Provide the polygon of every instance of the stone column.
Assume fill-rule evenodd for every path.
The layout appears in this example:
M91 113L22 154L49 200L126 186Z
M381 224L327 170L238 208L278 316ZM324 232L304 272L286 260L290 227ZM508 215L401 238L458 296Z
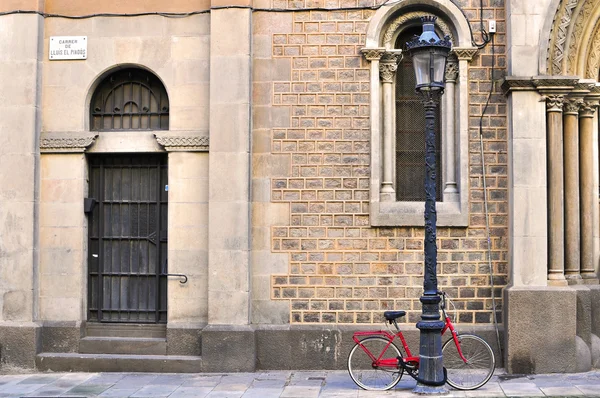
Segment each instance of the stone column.
M209 227L208 246L208 323L218 325L247 325L250 321L250 191L250 157L251 49L252 13L249 8L226 8L220 3L222 8L211 11L210 60L210 118L209 187L208 223Z
M594 202L597 202L597 193L594 189L594 175L593 120L598 102L594 101L585 101L580 109L579 117L580 137L579 147L580 163L580 215L581 237L581 277L587 281L594 283L598 283L598 278L596 274L594 262L594 227L593 222L594 206Z
M579 199L579 128L578 119L579 109L582 103L581 99L573 98L569 98L565 101L563 118L564 140L564 221L565 229L564 233L565 277L571 283L577 283L577 280L581 279L580 272L580 214L579 210L580 206Z
M443 98L444 103L443 106L445 110L444 115L444 127L443 131L444 151L444 160L442 163L444 171L444 186L443 195L458 193L456 177L455 154L456 149L455 142L455 88L459 70L458 67L458 61L455 56L448 59L445 77L446 81L445 94Z
M42 96L41 92L44 33L44 18L35 14L13 14L0 17L0 103L0 345L1 367L6 364L18 367L35 368L35 355L41 344L39 329L39 248L40 222L39 201L40 173L38 148L41 122ZM6 2L0 2L0 11L6 11ZM17 7L20 2L7 2Z
M395 201L395 191L393 186L394 150L394 144L393 140L394 136L394 105L393 84L400 56L390 52L385 52L379 65L380 74L383 85L383 171L381 187L381 201Z
M565 279L564 272L564 237L563 166L563 126L562 115L564 95L549 95L547 99L547 160L548 182L548 220L549 224L548 237L548 280L553 284L563 284Z
M375 155L380 147L381 143L380 108L380 74L379 70L380 60L385 51L385 48L363 48L361 51L363 55L370 63L370 85L371 89L370 98L371 143L372 150L371 153L371 171L372 175L371 182L371 197L378 195L381 201L381 175L382 167L379 155Z

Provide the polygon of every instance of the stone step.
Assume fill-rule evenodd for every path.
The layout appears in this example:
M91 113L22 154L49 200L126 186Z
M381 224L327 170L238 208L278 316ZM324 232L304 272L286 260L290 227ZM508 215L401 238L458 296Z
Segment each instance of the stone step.
M202 358L198 356L141 355L103 354L59 353L41 353L36 356L36 365L38 370L43 371L68 372L145 372L168 373L197 373L202 371Z
M148 338L166 338L166 325L162 324L127 324L105 323L88 323L85 328L85 335L88 337L115 337Z
M165 338L142 338L120 337L108 337L86 336L80 340L79 347L79 353L86 354L115 354L138 355L167 355L167 343Z

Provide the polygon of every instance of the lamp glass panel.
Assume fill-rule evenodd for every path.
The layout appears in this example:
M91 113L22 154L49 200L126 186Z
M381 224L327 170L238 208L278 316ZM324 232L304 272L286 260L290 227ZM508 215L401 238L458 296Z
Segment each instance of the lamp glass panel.
M444 81L446 58L445 54L435 53L433 55L433 60L434 66L433 64L434 74L434 82L443 83Z
M430 68L430 56L428 51L422 51L413 54L413 64L415 72L416 80L416 85L429 84L430 82Z

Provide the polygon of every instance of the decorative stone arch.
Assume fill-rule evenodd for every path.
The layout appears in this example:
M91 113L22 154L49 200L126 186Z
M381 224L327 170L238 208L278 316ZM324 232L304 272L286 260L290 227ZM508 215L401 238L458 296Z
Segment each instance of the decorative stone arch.
M595 0L569 0L565 1L553 0L551 7L556 10L553 19L546 22L542 39L542 43L548 43L548 49L546 53L540 53L540 74L578 76L582 78L597 80L600 67L600 4Z
M169 87L161 77L149 67L139 64L128 63L110 66L97 75L90 83L87 89L87 94L85 102L85 127L95 139L95 145L84 148L85 152L162 152L166 151L203 152L209 151L209 138L207 134L197 134L199 132L177 131L177 135L170 131L170 127L166 129L150 130L129 130L104 132L93 131L91 126L92 102L94 94L105 79L112 74L120 70L131 69L143 70L149 73L159 81L168 97L170 97Z
M393 175L395 170L394 141L395 129L394 92L393 88L397 66L402 57L401 50L394 48L399 34L407 28L421 26L420 17L434 14L438 19L435 26L440 34L450 36L454 45L446 72L447 89L442 101L442 149L443 153L442 170L444 184L443 189L443 201L438 203L438 225L451 226L468 226L468 64L477 51L472 45L469 23L460 9L451 0L401 0L391 5L381 7L372 17L367 30L366 45L362 51L366 59L371 62L371 159L370 220L372 225L401 226L421 226L424 222L424 207L422 202L404 202L396 200Z
M366 48L370 48L385 47L385 43L393 43L390 39L388 28L395 25L396 30L401 25L413 20L418 21L420 16L425 15L434 15L438 17L437 26L446 34L450 35L453 41L453 46L469 48L472 47L470 30L468 22L461 10L455 4L449 0L401 0L389 6L385 5L377 10L377 11L371 19L368 27L366 41Z

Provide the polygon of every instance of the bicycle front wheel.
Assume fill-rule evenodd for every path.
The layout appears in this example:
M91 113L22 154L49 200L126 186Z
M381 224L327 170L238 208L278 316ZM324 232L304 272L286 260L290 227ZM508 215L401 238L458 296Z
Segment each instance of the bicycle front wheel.
M473 390L479 388L489 381L493 374L495 367L495 360L493 352L488 343L478 336L465 334L458 336L459 343L464 357L467 361L465 362L458 353L457 347L452 338L444 344L442 349L444 366L447 370L447 383L454 388L461 390Z
M381 337L369 337L361 341L362 347L357 343L351 351L348 358L348 371L353 381L360 387L366 390L384 391L393 388L400 380L403 374L403 369L397 367L397 358L402 356L400 351L396 345ZM365 351L366 348L375 358L375 362ZM377 358L380 362L378 365Z

